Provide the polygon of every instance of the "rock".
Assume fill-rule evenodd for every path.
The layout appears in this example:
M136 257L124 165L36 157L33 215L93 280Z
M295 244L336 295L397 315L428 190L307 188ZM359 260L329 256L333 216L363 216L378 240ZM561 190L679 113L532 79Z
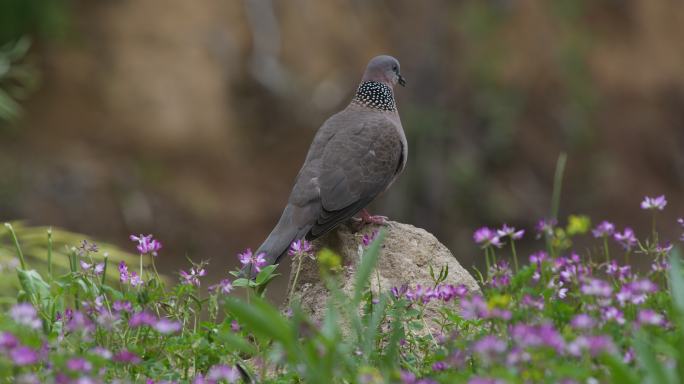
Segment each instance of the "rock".
M393 287L407 284L411 287L420 284L424 286L432 287L434 283L430 275L429 266L433 267L436 275L441 268L448 265L449 273L444 284L464 285L472 292L479 292L480 288L475 280L459 263L449 250L431 234L424 230L407 224L389 222L386 228L386 236L382 245L377 265L371 277L371 287L374 292L378 292L378 279L381 292L387 292ZM363 249L362 239L364 235L370 235L380 227L368 224L360 231L355 233L346 225L342 225L313 243L316 251L327 247L342 257L343 268L342 291L350 295L353 290L354 274ZM299 299L303 309L311 314L313 319L319 320L323 317L329 293L320 279L317 262L306 257L302 264L295 291L295 297ZM290 292L296 269L296 263L294 263L287 292Z

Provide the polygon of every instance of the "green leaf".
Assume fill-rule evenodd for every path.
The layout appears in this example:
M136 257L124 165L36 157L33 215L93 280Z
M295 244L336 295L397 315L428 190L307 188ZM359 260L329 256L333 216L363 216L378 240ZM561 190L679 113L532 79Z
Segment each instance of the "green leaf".
M235 287L244 287L249 286L250 280L245 278L238 278L232 282L232 285Z
M621 359L617 356L608 354L604 354L601 358L602 362L610 369L611 382L615 383L628 384L640 384L642 380L639 379Z
M380 325L385 317L385 309L388 303L388 299L387 295L381 295L378 304L374 305L373 311L367 324L363 342L364 352L364 356L367 358L371 358L371 356L374 351L376 343L376 338Z
M256 355L258 352L255 346L250 343L244 338L238 335L233 333L228 329L228 331L223 331L218 334L217 337L223 344L234 351L244 353L250 355Z
M50 294L50 286L45 282L37 271L33 270L24 270L20 268L17 268L18 279L22 287L26 294L39 300L48 298Z
M278 264L274 264L263 268L258 274L255 280L258 285L262 284L266 281L271 280L268 278L272 275L276 268L277 268Z
M636 359L644 369L649 382L661 384L671 383L676 384L668 379L667 369L662 362L657 359L656 353L653 347L647 339L645 334L641 331L637 336L634 342L634 347L637 358Z
M682 271L681 255L679 249L675 248L670 257L670 263L671 267L669 273L672 294L674 305L678 312L679 316L684 316L684 278L682 275Z
M380 248L385 236L385 231L383 228L377 235L375 239L365 250L362 257L361 262L356 272L356 277L355 281L353 302L356 307L360 302L362 294L379 257Z
M232 297L227 297L224 303L230 314L232 314L244 328L249 330L258 336L269 338L273 340L280 341L289 353L296 353L296 342L288 323L283 317L278 310L262 299L257 297L251 298L250 305L239 299Z

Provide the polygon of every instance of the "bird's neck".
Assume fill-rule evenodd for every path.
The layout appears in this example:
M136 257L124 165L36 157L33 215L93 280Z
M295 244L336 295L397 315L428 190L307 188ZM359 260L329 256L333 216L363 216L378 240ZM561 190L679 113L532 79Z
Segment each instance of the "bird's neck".
M353 104L361 105L368 108L386 111L396 111L396 105L391 87L383 83L374 81L365 81L360 84L352 101Z

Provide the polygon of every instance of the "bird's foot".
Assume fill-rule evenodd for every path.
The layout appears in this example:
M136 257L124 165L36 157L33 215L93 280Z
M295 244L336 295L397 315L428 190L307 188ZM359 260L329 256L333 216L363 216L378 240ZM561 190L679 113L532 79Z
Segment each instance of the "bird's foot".
M387 221L390 220L385 216L375 215L371 215L367 210L363 209L362 211L361 209L361 224L366 224L387 225Z

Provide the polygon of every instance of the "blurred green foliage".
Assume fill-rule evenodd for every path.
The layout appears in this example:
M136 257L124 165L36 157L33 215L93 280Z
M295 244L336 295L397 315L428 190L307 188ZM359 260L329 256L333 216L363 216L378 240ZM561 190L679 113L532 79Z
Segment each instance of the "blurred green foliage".
M8 43L0 47L0 121L10 121L14 120L21 115L22 109L20 105L20 101L25 100L28 96L37 86L37 71L29 64L24 61L31 44L29 38L24 37L14 42Z
M42 274L47 276L48 266L48 249L50 249L54 276L59 276L69 272L71 268L70 263L74 250L84 239L93 244L92 239L84 235L59 229L35 226L28 226L20 222L12 222L11 224L17 236L21 250L27 263ZM9 229L4 226L0 226L0 290L5 298L15 296L18 291L18 282L14 277L16 273L15 269L19 264L16 247ZM91 254L94 261L101 262L107 253L108 265L106 270L107 278L113 281L118 281L118 263L124 261L135 266L139 257L124 251L114 245L97 241L99 251ZM48 241L48 231L51 231L51 245ZM80 265L75 267L80 269Z
M39 38L52 38L61 36L66 29L67 19L67 5L65 0L2 0L0 4L0 123L14 120L20 116L22 111L20 103L27 98L29 94L37 88L38 80L38 71L25 60L31 45L29 36Z
M17 40L27 35L34 36L40 38L51 38L62 35L66 29L68 19L67 4L67 0L2 0L0 3L0 45Z

